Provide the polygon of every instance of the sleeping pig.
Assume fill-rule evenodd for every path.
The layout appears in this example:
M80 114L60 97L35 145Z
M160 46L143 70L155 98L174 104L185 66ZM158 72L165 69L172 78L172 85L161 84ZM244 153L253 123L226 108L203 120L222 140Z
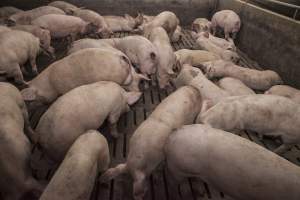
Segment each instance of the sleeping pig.
M116 167L109 169L100 177L100 182L105 182L123 173L130 173L133 179L133 191L134 199L139 200L143 199L144 196L147 189L146 179L151 173L164 159L164 153L163 151L164 145L168 137L171 133L173 129L178 128L185 124L189 124L193 123L195 116L199 113L201 105L201 99L198 90L190 86L185 86L177 90L162 101L151 114L136 130L130 139L129 148L129 152L126 163L117 165Z
M254 131L262 135L281 137L283 144L273 151L279 154L283 154L294 145L300 143L300 136L299 132L300 126L300 105L287 98L275 95L270 95L258 94L256 95L247 95L227 98L207 110L207 111L200 114L197 119L197 123L202 123L210 125L215 128L221 129L226 131L230 131L235 129L242 130L249 130Z
M36 57L40 50L40 43L39 39L30 33L22 31L14 30L3 32L0 35L0 71L4 71L7 77L13 77L16 83L26 85L28 84L24 80L23 75L21 69L28 59L29 60L34 74L38 74L36 63Z
M201 64L205 62L222 59L218 56L218 55L208 51L202 50L195 50L185 49L181 49L177 51L176 50L175 54L178 60L180 61L181 65L186 64L192 65L192 66L196 67Z
M243 82L238 79L233 78L229 77L227 77L220 79L218 82L218 86L228 92L231 96L235 96L248 95L255 94L255 92L244 84Z
M62 10L67 14L71 15L73 14L75 10L79 9L81 9L76 6L70 3L63 1L54 1L50 3L49 2L48 6L52 6L58 8Z
M8 31L12 30L8 27L0 25L0 33Z
M184 126L172 133L168 139L165 148L166 160L168 168L172 175L178 182L188 177L203 181L235 199L250 200L298 200L300 197L300 168L287 160L250 141L236 135L204 125L192 125Z
M0 189L3 199L12 200L18 200L26 197L30 199L42 192L43 187L33 177L31 173L30 164L29 166L31 151L31 145L29 140L24 133L24 129L28 136L33 140L34 134L31 128L30 128L26 106L18 89L9 83L0 82L0 108L1 112L0 123L0 175Z
M103 16L109 28L114 32L126 31L128 32L132 31L143 23L143 18L142 14L138 13L138 17L134 18L127 14L124 15L124 17L120 16Z
M68 151L62 163L57 170L42 195L40 200L85 200L90 199L91 195L97 175L107 169L109 165L110 160L109 149L108 144L105 138L97 131L93 130L87 131L77 139Z
M297 89L287 85L275 85L265 92L265 94L269 94L283 96L289 98L296 103L300 104L300 91Z
M100 49L90 49L85 49L72 54L62 59L55 62L49 66L35 78L29 82L29 88L24 88L21 92L25 101L34 101L40 103L45 103L45 104L53 102L57 97L79 86L100 81L112 81L122 85L130 85L132 82L132 75L131 71L132 67L128 58L123 54Z
M119 118L121 114L130 110L128 106L135 103L140 98L141 94L140 92L127 92L116 83L112 82L101 81L95 83L81 86L74 89L57 99L42 116L37 126L36 131L39 137L38 143L40 144L43 150L52 161L61 162L68 150L78 137L90 129L98 129L107 117L110 125L110 132L114 137L118 137L117 124ZM76 112L69 108L76 108Z
M283 82L279 75L275 72L270 70L266 70L262 71L243 67L233 64L233 63L221 60L217 60L219 61L213 61L205 63L203 65L205 69L207 77L211 79L215 77L219 78L228 76L229 77L235 78L241 80L244 84L253 89L260 90L266 90L273 86L278 84L282 84Z
M0 7L0 19L3 18L1 19L5 19L14 14L19 13L17 12L22 12L23 10L10 6L3 6L5 7Z

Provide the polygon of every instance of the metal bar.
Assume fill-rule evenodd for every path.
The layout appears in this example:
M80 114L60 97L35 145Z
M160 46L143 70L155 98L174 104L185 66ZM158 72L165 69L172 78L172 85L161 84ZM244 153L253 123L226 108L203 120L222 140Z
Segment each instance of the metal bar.
M295 20L298 13L298 9L297 8L293 16L293 20L294 18Z
M284 2L282 2L275 0L256 0L254 1L263 2L269 2L284 6L291 8L298 9L300 9L300 6L299 6L292 4Z

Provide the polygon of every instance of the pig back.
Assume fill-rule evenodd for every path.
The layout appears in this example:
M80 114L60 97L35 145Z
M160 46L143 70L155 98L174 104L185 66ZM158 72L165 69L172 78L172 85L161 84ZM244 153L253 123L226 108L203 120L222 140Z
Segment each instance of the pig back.
M292 200L296 200L300 198L300 168L270 151L248 140L230 133L203 125L190 125L185 126L171 134L165 148L168 165L171 169L176 169L172 172L177 173L176 168L182 175L191 177L195 176L199 177L204 181L211 184L219 190L237 199L250 200L267 200L265 199L280 200L287 199ZM184 160L177 160L181 158Z
M81 50L75 53L70 55L58 62L51 66L51 70L49 75L51 84L59 94L63 94L72 89L79 86L96 82L101 81L111 81L123 85L128 77L131 73L131 66L127 58L119 54L112 51L108 51L94 48L95 49L87 49Z

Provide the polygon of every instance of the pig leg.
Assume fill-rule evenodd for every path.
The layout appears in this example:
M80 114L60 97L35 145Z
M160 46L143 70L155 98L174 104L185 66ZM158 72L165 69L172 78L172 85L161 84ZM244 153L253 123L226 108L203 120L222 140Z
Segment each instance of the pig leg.
M33 74L35 75L39 74L38 73L36 62L36 56L35 55L30 57L30 62L32 69Z
M283 144L281 145L273 151L275 153L279 155L281 155L290 150L293 146L293 144Z
M225 27L224 29L225 39L228 41L230 37L230 30L229 32L228 28Z
M119 112L120 108L116 108L118 107L114 108L117 110L113 110L110 114L108 119L109 123L110 132L113 137L117 138L119 135L117 128L117 123L121 113Z
M117 129L117 123L114 123L109 125L110 130L110 134L115 138L118 138L120 134L119 133Z
M23 64L21 67L22 74L25 74L23 75L28 76L29 74L25 68L25 66Z
M25 103L23 103L22 107L21 107L24 120L24 126L25 132L30 140L31 140L31 142L35 144L36 143L38 142L37 136L36 134L31 127L28 114Z
M14 78L16 83L26 85L24 86L28 86L28 83L24 81L23 75L20 68L19 64L15 64L13 67L12 75Z
M146 174L144 172L138 171L134 171L133 176L134 181L133 186L133 191L134 199L137 200L143 200L145 194L147 189L146 182Z
M237 32L233 32L232 35L232 40L235 40L237 35Z

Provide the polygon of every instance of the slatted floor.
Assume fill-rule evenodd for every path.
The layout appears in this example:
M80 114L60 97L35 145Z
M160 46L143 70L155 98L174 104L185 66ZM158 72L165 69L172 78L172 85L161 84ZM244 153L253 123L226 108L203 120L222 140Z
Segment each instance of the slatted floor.
M124 162L128 153L128 149L129 139L136 129L147 117L163 99L175 90L175 88L170 88L166 90L162 90L158 88L156 81L150 83L150 88L144 91L142 98L132 107L131 111L125 114L120 118L118 126L119 130L122 134L118 139L113 139L109 134L106 128L105 124L99 129L106 137L109 143L111 158L112 161L111 166ZM190 179L186 179L177 189L172 190L169 183L173 180L168 175L162 164L150 177L148 183L149 185L149 189L145 198L147 200L173 200L180 199L189 200L204 199L216 200L220 199L225 200L233 199L205 183L202 186L206 194L202 198L197 198L195 189L195 185ZM132 181L130 175L122 175L109 183L100 185L97 181L95 184L91 199L94 200L127 200L132 199ZM33 149L33 155L31 164L34 170L34 174L38 179L49 180L53 174L56 167L50 167L47 163L42 153L37 149ZM267 139L260 141L255 133L247 132L240 132L239 135L271 150L280 145L280 141ZM184 31L184 36L180 42L173 43L174 50L185 48L191 49L195 48L195 42L187 31ZM285 154L285 158L300 166L300 148L296 145L292 150ZM248 58L241 52L239 52L242 57L241 65L247 67L253 67L259 69L259 65ZM40 117L47 108L42 108L31 114L31 120L33 127L35 127ZM123 37L129 35L128 33L116 33L114 37ZM58 57L62 57L65 52L64 48L61 48L62 52ZM44 61L40 61L42 66Z

